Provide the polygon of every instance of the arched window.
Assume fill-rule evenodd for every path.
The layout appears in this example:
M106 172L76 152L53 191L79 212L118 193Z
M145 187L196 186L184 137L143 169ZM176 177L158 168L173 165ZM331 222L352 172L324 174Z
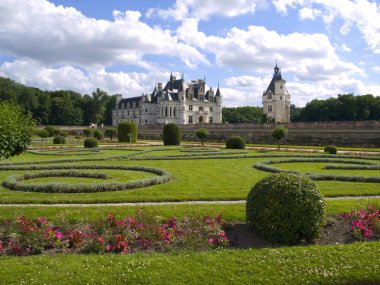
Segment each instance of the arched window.
M174 107L173 110L173 116L176 117L176 107Z

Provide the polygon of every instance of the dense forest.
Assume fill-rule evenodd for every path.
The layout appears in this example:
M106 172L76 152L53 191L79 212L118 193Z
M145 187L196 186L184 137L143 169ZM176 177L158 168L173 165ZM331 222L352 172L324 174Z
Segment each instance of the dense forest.
M292 105L291 112L291 121L296 122L326 121L355 121L376 120L380 120L380 97L376 97L372 95L355 96L352 94L346 94L344 95L340 95L336 98L331 98L324 100L312 100L303 108L297 108Z
M11 79L0 77L0 100L6 100L23 106L26 110L31 112L33 117L38 124L49 125L88 125L92 123L108 125L112 125L112 109L115 107L116 97L108 95L106 92L99 89L95 90L91 95L84 95L71 91L64 90L56 91L43 91L37 88L28 87L24 85L17 83Z
M222 110L222 117L223 123L261 123L266 122L266 116L267 115L263 114L263 111L261 107L251 107L245 106L247 107L238 107L230 108L224 107Z
M27 110L31 112L33 117L38 124L49 125L88 125L92 123L108 125L112 125L112 109L114 109L116 99L116 95L109 95L104 91L97 89L91 95L87 94L83 95L75 92L66 90L52 91L44 91L37 88L29 87L18 83L8 78L0 77L0 100L7 100L23 106ZM291 105L291 122L326 121L348 121L371 120L380 120L380 97L376 97L372 95L355 96L352 94L346 94L324 100L312 100L305 107L301 108ZM223 123L262 123L266 122L266 116L263 112L261 107L226 107L222 108Z

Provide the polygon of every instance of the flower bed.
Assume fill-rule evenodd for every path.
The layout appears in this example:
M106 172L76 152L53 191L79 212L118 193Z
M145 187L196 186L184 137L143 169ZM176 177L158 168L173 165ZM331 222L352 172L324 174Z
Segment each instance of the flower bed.
M55 253L127 253L149 251L165 252L180 249L196 250L219 249L228 246L228 239L223 229L224 223L220 214L214 218L206 217L202 219L190 218L179 220L172 218L165 220L159 217L149 216L140 211L135 217L126 217L118 220L113 214L109 214L107 218L90 224L65 224L55 225L43 217L33 220L24 217L20 217L13 221L9 220L3 221L0 225L0 255L24 255L37 254L48 251Z
M363 240L380 239L380 210L374 208L373 206L369 205L364 209L354 210L349 213L343 213L339 215L340 218L350 220L351 222L351 229L353 234L356 239Z

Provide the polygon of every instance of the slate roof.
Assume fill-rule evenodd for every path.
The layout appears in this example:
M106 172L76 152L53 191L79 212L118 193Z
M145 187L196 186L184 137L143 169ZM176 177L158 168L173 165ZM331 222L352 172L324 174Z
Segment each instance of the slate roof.
M276 62L276 65L274 69L274 73L271 81L265 93L263 94L265 94L270 90L274 95L275 93L275 81L279 80L283 80L281 73L281 72L278 67Z

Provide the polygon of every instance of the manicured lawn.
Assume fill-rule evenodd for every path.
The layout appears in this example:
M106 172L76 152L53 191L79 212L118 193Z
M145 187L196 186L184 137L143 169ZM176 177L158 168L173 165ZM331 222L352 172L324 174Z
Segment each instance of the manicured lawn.
M119 218L127 216L134 216L139 209L150 214L160 216L164 218L175 217L179 219L188 216L196 216L200 217L209 216L215 216L219 213L223 213L223 219L230 221L236 221L245 222L245 203L239 203L237 204L185 204L169 205L131 206L107 205L99 207L95 206L68 206L63 207L51 206L4 206L0 208L0 220L16 218L20 216L25 216L34 219L41 216L45 217L49 220L56 222L62 220L66 220L75 222L84 220L91 221L106 217L109 213L113 213ZM364 199L352 199L326 200L326 213L329 215L336 215L342 212L349 212L354 209L365 208L369 203L380 209L380 199L375 199L368 198Z
M269 173L253 168L254 163L269 160L262 157L238 158L242 155L232 155L236 158L227 158L211 159L213 155L218 155L229 151L223 150L211 154L205 154L209 159L188 159L200 153L182 152L180 147L152 148L124 149L107 150L102 149L100 153L88 155L69 156L26 154L12 159L10 163L20 163L32 162L31 166L36 165L43 165L34 162L55 161L55 163L46 164L52 169L57 165L71 164L98 165L116 165L149 166L163 169L172 174L173 180L169 183L131 190L96 193L79 193L75 194L51 193L31 193L12 191L0 186L0 203L90 203L113 202L162 201L211 200L236 200L245 199L251 187ZM362 183L327 181L318 181L319 189L325 196L358 195L380 195L380 183ZM379 170L325 170L323 163L289 163L276 165L276 167L303 171L352 174L369 175L375 176L379 174ZM0 175L0 181L4 181L8 176L14 174L33 173L34 170L1 170ZM110 181L119 181L130 179L130 175L122 171L109 172ZM174 155L181 156L171 160L162 159L158 160L128 160L129 155L136 155L136 157L162 157ZM66 181L73 184L87 179L71 178ZM30 180L29 183L49 181L47 178L42 178L37 181ZM261 154L252 151L245 154L252 156ZM83 161L65 162L65 159L73 160L82 159ZM61 177L56 181L62 181Z
M0 284L189 284L343 284L352 283L364 284L371 282L380 283L380 268L377 261L380 257L380 242L364 242L347 245L305 246L243 250L230 250L199 252L154 253L117 255L113 254L95 255L42 255L23 257L0 256ZM219 155L218 159L210 159L210 154L204 154L208 159L193 159L201 153L183 152L180 147L166 147L158 148L148 147L130 148L118 147L114 149L105 149L89 154L62 155L59 151L52 151L46 155L28 153L12 159L9 163L25 163L19 167L46 166L52 170L61 165L113 165L148 166L162 169L172 174L173 180L169 183L131 190L96 193L37 193L12 191L0 186L0 203L108 203L157 201L236 200L245 199L252 186L270 173L254 169L254 163L278 158L252 157L244 158L239 156L262 155L258 152L248 151L244 154L220 156L229 151L222 149L211 155ZM0 220L11 219L21 216L32 218L43 216L54 222L98 220L113 212L117 217L134 216L138 209L160 217L211 216L221 213L226 221L245 221L245 203L232 204L191 204L147 206L131 206L109 205L83 207L77 206L0 206ZM330 181L316 181L324 196L361 195L380 195L380 184ZM378 170L324 170L325 163L308 163L297 163L275 164L277 168L297 170L301 172L322 172L347 175L380 176ZM326 200L327 214L336 214L364 207L370 203L380 208L380 199L365 199ZM84 172L101 172L107 174L109 181L121 182L153 176L145 172L100 169L96 170L80 170ZM28 180L24 183L64 182L72 184L88 182L88 178L53 177ZM2 170L0 172L0 181L4 181L9 175L39 172L41 170ZM152 157L148 160L132 160L133 156L138 158ZM163 156L179 156L174 159L164 159Z
M380 258L380 242L369 242L365 243L354 243L349 245L305 246L274 248L242 250L230 250L199 252L190 252L119 255L108 254L100 255L69 255L14 257L0 257L0 263L2 270L0 277L0 284L356 284L377 284L380 280L380 268L377 262Z

